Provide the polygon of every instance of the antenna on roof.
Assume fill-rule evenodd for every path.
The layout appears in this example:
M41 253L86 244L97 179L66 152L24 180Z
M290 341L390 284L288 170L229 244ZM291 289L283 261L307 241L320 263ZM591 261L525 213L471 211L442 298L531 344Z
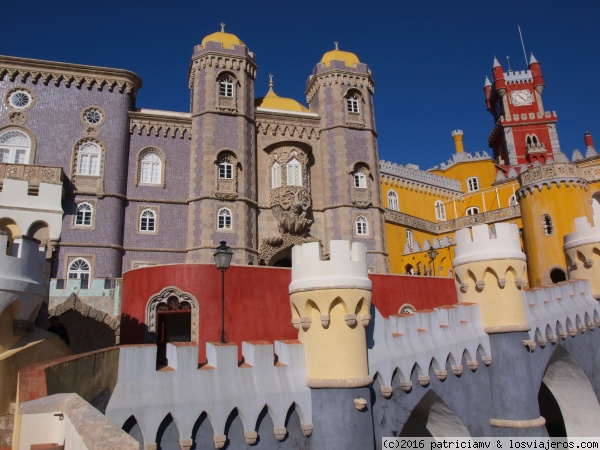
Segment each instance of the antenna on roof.
M523 49L526 66L527 67L528 65L527 56L526 52L523 38L521 30L520 25L518 25L518 28Z

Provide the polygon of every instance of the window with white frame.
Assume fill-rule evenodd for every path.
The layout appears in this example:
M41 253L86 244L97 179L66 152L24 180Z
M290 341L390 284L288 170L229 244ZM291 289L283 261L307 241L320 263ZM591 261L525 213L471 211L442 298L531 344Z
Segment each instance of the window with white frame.
M8 163L25 164L29 164L29 157L31 146L31 141L28 135L18 130L11 130L0 134L0 162Z
M82 258L78 258L69 263L68 274L68 279L76 279L89 280L91 273L91 267L88 261Z
M75 220L75 225L80 226L91 226L92 224L93 208L91 204L87 202L82 202L77 205Z
M359 169L354 175L354 186L355 188L366 189L367 187L367 178L365 174L361 171Z
M471 177L466 180L467 188L467 192L473 192L479 190L479 186L478 177Z
M234 82L232 76L228 75L225 75L220 78L219 85L219 90L220 96L227 97L233 97L233 90Z
M368 235L368 222L366 218L362 216L360 216L356 218L356 234L359 235Z
M390 209L395 211L399 211L399 201L398 196L396 192L392 190L390 190L387 197L388 201L388 209Z
M145 209L140 213L139 224L139 232L156 232L156 211L149 209Z
M233 177L233 165L227 160L222 160L219 164L219 178L222 179L232 179Z
M355 94L350 94L347 98L347 108L348 112L353 113L359 113L359 96Z
M480 209L477 207L470 207L466 209L466 215L469 216L475 215L480 213Z
M271 186L272 188L276 188L281 187L282 183L281 174L281 167L279 163L275 162L272 167L271 170Z
M232 216L231 211L227 208L222 208L218 211L218 215L217 228L220 229L232 229Z
M295 158L294 158L288 162L286 166L287 178L287 186L302 186L302 174L301 165L299 161Z
M513 194L509 199L509 206L516 206L518 203L516 196L516 195Z
M78 151L77 172L78 175L84 175L97 176L100 174L101 154L101 149L99 145L93 142L88 141L81 144Z
M438 200L434 204L436 220L441 221L446 220L446 213L445 206L442 201Z
M154 152L149 151L144 153L141 159L140 164L140 182L146 184L161 184L162 180L162 161L160 157Z
M414 242L414 238L412 230L408 229L407 229L405 233L406 239L406 245L410 248L412 249Z

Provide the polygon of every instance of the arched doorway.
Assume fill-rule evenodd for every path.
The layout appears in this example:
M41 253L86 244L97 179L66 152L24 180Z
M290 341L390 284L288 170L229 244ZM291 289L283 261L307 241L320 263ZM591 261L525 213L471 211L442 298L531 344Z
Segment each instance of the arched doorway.
M151 297L147 305L146 317L148 329L147 342L153 342L157 344L157 366L163 366L168 365L166 354L166 345L170 342L197 342L199 318L198 302L193 296L174 287L169 287L164 289L159 293Z
M562 346L558 346L551 358L543 378L539 396L540 402L540 412L543 417L547 415L551 418L549 432L561 433L560 425L564 426L567 436L600 436L600 405L592 386L585 373L575 360L567 352ZM551 400L544 391L544 386L548 389L559 408L563 423L561 424L558 414L553 409Z
M470 433L456 413L434 392L430 390L421 400L413 410L401 431L400 437L469 437Z
M15 237L19 235L19 228L17 224L12 219L8 218L0 219L0 231L6 232L8 236L8 240L7 247L5 250L9 256L12 252L12 248L13 242Z

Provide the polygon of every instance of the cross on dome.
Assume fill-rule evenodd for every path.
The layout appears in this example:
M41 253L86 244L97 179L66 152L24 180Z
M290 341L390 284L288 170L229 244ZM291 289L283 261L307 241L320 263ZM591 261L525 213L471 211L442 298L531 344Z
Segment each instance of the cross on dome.
M335 42L334 40L335 50L339 50L338 45L338 41L336 40Z
M222 20L220 24L221 28L221 32L225 32L225 24Z

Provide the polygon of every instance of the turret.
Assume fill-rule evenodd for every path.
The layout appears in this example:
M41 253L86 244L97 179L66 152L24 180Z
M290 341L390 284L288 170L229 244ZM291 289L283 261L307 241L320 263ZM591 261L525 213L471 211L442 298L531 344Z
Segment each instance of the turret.
M330 242L330 261L321 260L320 243L314 242L294 247L292 254L292 281L289 288L291 298L292 322L305 349L307 383L311 390L312 408L320 413L320 426L314 428L311 448L331 448L358 449L370 448L374 442L370 385L372 381L368 366L366 328L370 322L371 294L372 284L368 276L367 249L363 243L335 240ZM338 420L341 414L345 420Z
M488 77L486 75L484 86L484 90L486 105L486 109L489 111L491 107L491 91L492 85Z
M526 265L526 258L521 248L517 224L498 223L492 228L484 224L458 230L455 237L456 242L455 255L453 262L457 291L459 302L478 303L485 332L491 333L528 330L525 314L522 290L527 284Z
M494 57L494 61L492 70L493 76L493 85L496 92L502 98L506 92L506 83L502 67L496 57Z
M541 95L544 88L544 80L542 74L541 68L539 63L536 59L532 53L531 56L529 66L533 80L533 85L536 92Z
M455 149L456 153L462 153L464 152L463 141L462 143L463 137L463 130L457 129L459 130L453 130L451 134L455 144Z
M588 132L586 131L585 135L584 133L584 138L586 149L585 158L597 155L597 152L594 146L592 135Z
M591 289L594 298L600 300L600 215L594 215L591 224L586 216L575 218L574 223L575 231L564 236L564 251L566 260L569 279L586 279L590 281Z
M581 175L580 170L576 165L567 163L557 163L536 166L520 174L519 179L521 187L516 194L519 202L523 224L523 238L525 251L528 256L528 270L531 287L538 287L567 280L567 268L563 251L563 237L575 230L574 221L576 217L585 217L591 220L591 211L587 193L588 185Z

